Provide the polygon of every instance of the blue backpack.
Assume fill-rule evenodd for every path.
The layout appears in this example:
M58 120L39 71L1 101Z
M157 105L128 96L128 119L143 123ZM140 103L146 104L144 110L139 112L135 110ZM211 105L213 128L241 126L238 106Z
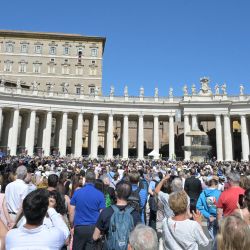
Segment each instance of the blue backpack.
M111 206L114 211L113 215L111 217L108 236L107 243L107 249L110 250L126 250L128 245L128 241L130 232L133 230L134 226L134 222L131 213L131 212L135 209L129 206L124 209L126 210L121 210L115 205L113 205Z

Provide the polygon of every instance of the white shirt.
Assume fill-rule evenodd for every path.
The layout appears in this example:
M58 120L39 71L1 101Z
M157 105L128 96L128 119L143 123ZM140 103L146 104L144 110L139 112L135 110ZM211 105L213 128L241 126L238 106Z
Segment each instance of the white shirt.
M16 180L10 183L6 186L5 195L6 202L8 210L8 211L12 212L17 213L22 205L22 203L24 199L28 193L28 186L23 180L19 179Z
M166 217L163 221L163 239L164 249L169 250L181 250L185 249L192 250L198 250L198 245L207 246L209 243L209 241L205 235L200 225L195 221L194 221L187 219L183 221L175 221L170 218L168 219L168 221ZM171 234L170 232L171 229Z
M118 169L119 177L119 178L117 179L122 180L124 173L124 169Z
M52 222L53 226L49 228L45 225L42 225L34 229L28 229L22 226L16 229L13 229L8 232L6 236L6 250L60 250L69 235L69 231L67 227L60 214L57 213L54 208L49 208L48 211L49 216Z

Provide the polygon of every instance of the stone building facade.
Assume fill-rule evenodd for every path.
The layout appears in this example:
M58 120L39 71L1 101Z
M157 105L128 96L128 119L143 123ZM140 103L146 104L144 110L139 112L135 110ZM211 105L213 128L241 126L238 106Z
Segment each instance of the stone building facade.
M56 92L67 92L79 94L101 94L102 80L102 62L105 43L106 38L100 37L94 37L71 34L30 32L8 31L0 30L0 74L10 86L16 86L17 80L21 87L30 89L39 87L40 90L50 90Z

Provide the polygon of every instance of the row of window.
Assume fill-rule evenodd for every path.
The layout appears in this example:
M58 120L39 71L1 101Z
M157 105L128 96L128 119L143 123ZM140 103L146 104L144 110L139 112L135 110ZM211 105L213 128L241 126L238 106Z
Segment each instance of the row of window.
M99 94L98 93L99 89L93 84L89 85L88 86L88 94L93 95ZM84 94L83 91L83 85L81 84L76 84L75 87L75 94L78 95ZM64 82L59 86L62 86L62 92L64 93L68 93L68 91L69 83L65 82ZM51 87L52 86L54 85L50 83L45 84L47 85L47 90L50 91L52 90Z
M5 52L9 53L13 53L14 51L14 42L6 42L5 45ZM21 44L20 45L20 53L28 53L29 49L29 44L27 43L23 43ZM37 54L42 54L43 50L43 45L41 44L35 44L34 47L34 53ZM57 45L53 45L55 44L49 46L49 48L48 53L51 55L56 55L57 53ZM70 55L71 53L71 49L69 45L64 45L63 48L63 55ZM93 57L97 57L98 55L98 48L91 48L90 51L90 56ZM82 55L84 52L84 46L79 46L76 48L77 54L78 55L79 55L79 51Z
M47 73L51 74L60 73L58 72L59 67L55 65L54 61L53 60L46 66L48 66L48 70ZM22 61L18 63L18 72L21 73L26 73L27 71L27 64L29 64L25 61ZM71 74L72 72L72 68L70 68L70 65L65 62L66 63L62 64L61 71L62 74ZM93 60L91 65L89 65L89 75L93 75L91 76L97 75L97 69L98 67ZM7 72L12 72L13 68L13 61L7 60L4 63L4 71ZM41 67L42 63L38 62L34 62L33 65L33 73L41 73ZM80 65L75 67L75 74L78 75L83 75L83 65Z

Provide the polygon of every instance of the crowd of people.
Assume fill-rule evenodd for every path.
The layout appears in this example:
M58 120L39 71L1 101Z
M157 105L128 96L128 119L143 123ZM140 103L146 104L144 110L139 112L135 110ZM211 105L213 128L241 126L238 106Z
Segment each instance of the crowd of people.
M213 161L206 163L200 163L180 161L147 160L143 161L114 159L114 160L78 158L38 157L19 156L17 157L1 157L0 162L0 183L1 187L0 212L0 227L1 249L34 249L38 250L67 249L80 250L84 249L135 250L154 250L161 249L176 250L183 249L198 250L200 245L208 249L221 250L250 250L250 162L221 162Z

